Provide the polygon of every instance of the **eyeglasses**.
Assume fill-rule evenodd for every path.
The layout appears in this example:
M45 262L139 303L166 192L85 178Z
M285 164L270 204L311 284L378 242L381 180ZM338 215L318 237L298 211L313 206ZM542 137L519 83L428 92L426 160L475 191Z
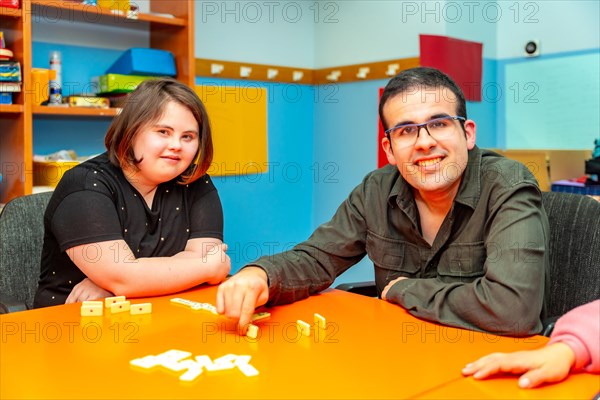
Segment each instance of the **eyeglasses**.
M411 146L415 144L419 135L421 128L425 128L428 134L436 140L443 140L451 136L454 131L452 126L455 119L464 122L466 118L458 116L447 116L438 118L419 124L404 124L395 126L389 129L385 132L389 140L394 142L398 145L403 146Z

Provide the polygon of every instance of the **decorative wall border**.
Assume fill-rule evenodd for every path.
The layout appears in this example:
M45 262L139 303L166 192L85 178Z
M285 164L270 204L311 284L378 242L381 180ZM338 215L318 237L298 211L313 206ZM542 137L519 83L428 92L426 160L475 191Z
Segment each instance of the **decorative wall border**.
M400 71L406 69L419 66L421 60L417 57L332 67L317 69L298 68L219 60L195 58L196 76L235 79L244 79L260 81L307 84L316 84L343 83L382 79L388 79Z

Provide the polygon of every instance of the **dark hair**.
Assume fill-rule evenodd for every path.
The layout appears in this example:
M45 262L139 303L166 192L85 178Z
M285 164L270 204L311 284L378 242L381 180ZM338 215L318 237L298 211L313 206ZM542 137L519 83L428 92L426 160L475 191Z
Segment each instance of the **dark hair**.
M205 174L209 167L213 157L213 146L210 125L206 109L197 95L192 89L177 80L169 78L161 78L159 79L150 79L143 82L129 95L122 110L113 120L105 137L105 145L107 149L109 159L113 165L123 168L127 164L135 166L142 160L135 160L132 142L136 135L145 127L153 124L161 118L168 103L174 101L188 108L194 116L198 124L200 130L198 150L189 168L180 175L178 183L185 184L193 182Z
M454 81L450 77L439 70L434 68L424 67L417 67L402 71L390 80L386 86L380 99L379 108L379 113L380 119L385 130L389 128L383 116L383 110L384 106L389 99L400 94L421 89L430 89L447 88L456 96L457 104L456 111L457 115L462 117L467 118L466 108L464 95L462 91Z

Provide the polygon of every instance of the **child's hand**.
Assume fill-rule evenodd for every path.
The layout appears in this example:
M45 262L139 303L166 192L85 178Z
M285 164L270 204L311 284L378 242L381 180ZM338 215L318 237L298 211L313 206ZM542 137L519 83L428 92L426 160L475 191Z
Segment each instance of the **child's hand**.
M575 361L575 356L573 350L567 345L563 343L555 343L540 349L510 353L495 353L485 356L474 362L466 365L461 372L466 376L471 375L476 379L484 379L492 375L500 373L523 374L518 381L521 388L533 388L545 382L559 382L567 377L571 368Z

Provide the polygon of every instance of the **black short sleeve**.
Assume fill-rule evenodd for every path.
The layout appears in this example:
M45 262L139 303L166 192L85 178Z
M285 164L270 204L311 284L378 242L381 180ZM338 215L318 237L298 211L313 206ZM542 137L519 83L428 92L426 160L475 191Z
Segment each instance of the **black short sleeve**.
M206 185L210 185L211 189L193 202L190 213L190 239L209 237L223 240L223 215L222 206L217 192L210 180Z
M120 222L113 201L104 194L92 191L78 191L65 197L57 208L50 222L52 231L60 248L60 251L65 251L70 248L78 245L105 241L123 239L120 227Z

